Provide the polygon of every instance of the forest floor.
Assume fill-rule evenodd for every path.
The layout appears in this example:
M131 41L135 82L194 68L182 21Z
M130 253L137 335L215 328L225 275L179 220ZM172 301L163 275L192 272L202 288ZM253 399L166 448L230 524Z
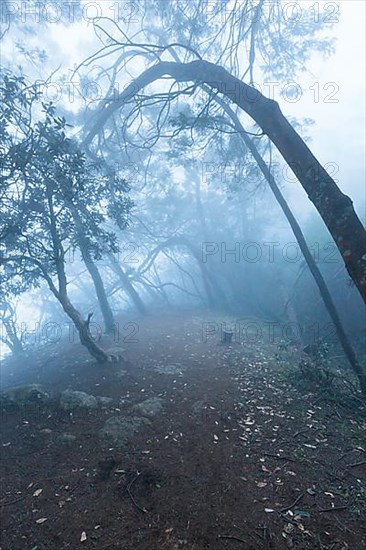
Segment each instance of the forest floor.
M2 366L2 388L21 384L38 383L53 393L47 404L3 410L1 436L1 550L51 550L64 548L145 550L174 549L305 549L360 550L366 548L366 412L362 404L353 409L313 391L300 391L292 382L300 356L296 348L285 349L263 337L223 344L213 324L220 317L202 312L189 312L179 315L163 314L138 321L138 330L116 343L103 337L100 344L109 348L124 347L124 361L98 366L77 343L39 348L18 361L6 360ZM110 398L100 407L70 412L60 409L59 394L68 388ZM120 419L137 429L126 440L109 439L103 428L110 417ZM147 406L135 406L147 400Z

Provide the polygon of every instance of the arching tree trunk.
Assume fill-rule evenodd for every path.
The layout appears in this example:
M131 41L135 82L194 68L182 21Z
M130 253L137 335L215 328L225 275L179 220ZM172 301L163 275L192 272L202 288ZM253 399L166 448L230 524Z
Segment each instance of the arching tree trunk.
M287 163L292 169L326 224L343 258L346 267L365 302L366 300L366 232L355 212L351 199L342 193L335 182L322 166L282 113L278 103L265 97L258 91L244 83L229 73L224 68L203 60L197 60L189 63L169 62L159 62L146 70L133 81L119 96L117 100L104 101L94 124L83 144L88 147L95 135L99 133L108 118L118 109L148 85L164 76L169 76L179 82L193 81L197 83L205 84L210 88L224 95L244 110L262 129L276 146Z
M362 393L366 398L366 371L362 365L358 362L356 355L344 328L329 290L312 254L307 245L305 238L299 225L280 190L270 170L262 157L242 126L236 114L225 103L220 102L221 105L232 120L236 129L247 147L256 161L263 175L267 181L277 201L285 215L297 240L301 251L317 285L322 298L328 313L334 324L340 342L346 356L354 372L358 379Z

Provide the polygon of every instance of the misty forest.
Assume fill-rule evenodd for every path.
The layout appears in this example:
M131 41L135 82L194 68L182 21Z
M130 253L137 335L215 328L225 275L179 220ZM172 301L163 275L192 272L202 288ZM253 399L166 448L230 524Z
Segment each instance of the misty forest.
M0 280L1 550L92 549L165 550L244 549L361 550L366 548L366 269L365 196L365 5L362 1L258 0L55 0L1 1L0 153L1 161Z

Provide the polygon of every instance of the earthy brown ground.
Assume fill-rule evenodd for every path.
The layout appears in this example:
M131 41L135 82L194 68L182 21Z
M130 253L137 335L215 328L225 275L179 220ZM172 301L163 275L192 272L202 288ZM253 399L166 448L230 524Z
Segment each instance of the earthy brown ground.
M301 393L289 382L288 372L298 360L297 351L283 350L263 339L220 345L218 333L202 340L202 323L213 319L200 313L152 316L139 323L138 342L123 342L127 364L99 366L90 360L78 343L39 350L17 363L8 362L2 376L3 385L37 382L52 390L55 396L68 387L97 395L114 397L115 405L109 408L71 417L55 408L2 412L1 454L1 549L51 550L64 548L145 550L164 549L305 549L360 550L366 548L365 411L361 406L353 411L337 403L329 403L314 392ZM132 405L155 395L165 399L165 411L152 420L153 424L138 433L127 448L118 451L97 435L106 419L114 414L129 414ZM40 429L74 434L77 440L66 446L41 435ZM172 364L186 367L182 375L158 374L156 366Z

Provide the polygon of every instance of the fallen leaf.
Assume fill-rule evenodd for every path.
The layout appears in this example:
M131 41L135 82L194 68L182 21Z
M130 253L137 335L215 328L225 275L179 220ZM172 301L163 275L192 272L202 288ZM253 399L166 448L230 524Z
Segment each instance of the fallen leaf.
M41 524L45 522L46 520L47 522L47 518L40 518L36 520L37 525L38 524Z
M295 515L294 519L308 518L310 517L310 513L306 511L302 510L295 510Z

